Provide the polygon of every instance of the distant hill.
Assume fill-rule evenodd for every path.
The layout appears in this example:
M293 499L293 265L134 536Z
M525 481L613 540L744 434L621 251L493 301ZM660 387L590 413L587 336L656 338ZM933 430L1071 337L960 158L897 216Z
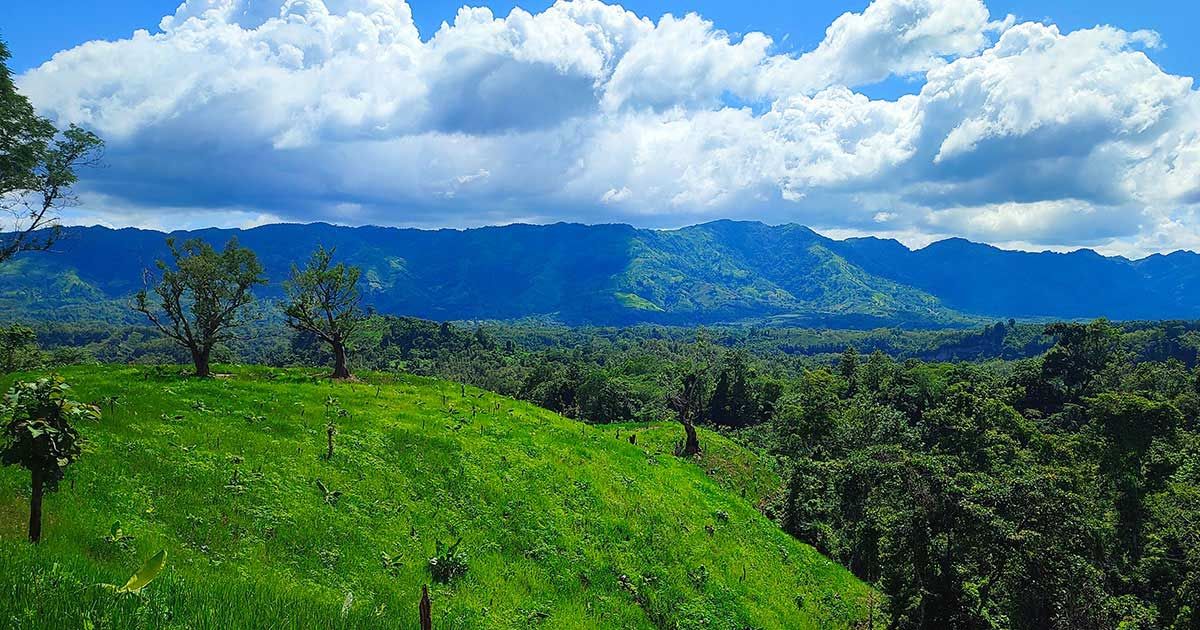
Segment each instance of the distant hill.
M748 320L801 325L943 327L1011 317L1149 319L1200 317L1200 255L1185 251L1133 260L1083 250L1065 254L1009 251L960 239L944 240L914 251L896 241L873 238L833 240L799 225L770 226L755 222L718 221L675 230L638 229L625 225L515 225L464 230L435 230L283 224L240 230L212 229L171 233L177 238L200 237L219 245L234 235L258 253L272 282L265 295L277 295L291 264L301 262L317 244L336 247L340 258L365 269L367 303L382 312L440 320L550 318L567 323L616 324L642 323L697 324ZM0 316L11 318L128 318L124 301L142 285L142 271L166 255L164 232L72 226L54 252L29 254L0 267Z

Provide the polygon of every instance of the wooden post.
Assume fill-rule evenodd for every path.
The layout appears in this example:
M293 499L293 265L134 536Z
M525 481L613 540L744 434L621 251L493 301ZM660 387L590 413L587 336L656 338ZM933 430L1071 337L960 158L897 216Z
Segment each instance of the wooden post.
M31 543L40 543L42 525L42 508L44 489L44 484L40 470L35 469L32 474L30 512L28 531L28 536Z
M419 608L420 618L420 626L421 630L432 630L432 626L431 605L429 597L427 584L422 586L422 595Z

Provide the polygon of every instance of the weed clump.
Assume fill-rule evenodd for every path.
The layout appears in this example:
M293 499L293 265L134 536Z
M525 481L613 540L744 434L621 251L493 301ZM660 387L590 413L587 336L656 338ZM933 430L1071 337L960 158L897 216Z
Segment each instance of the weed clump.
M440 540L436 541L435 555L429 559L428 563L432 578L439 583L446 584L466 573L468 569L467 554L460 548L461 537L452 544L446 547Z

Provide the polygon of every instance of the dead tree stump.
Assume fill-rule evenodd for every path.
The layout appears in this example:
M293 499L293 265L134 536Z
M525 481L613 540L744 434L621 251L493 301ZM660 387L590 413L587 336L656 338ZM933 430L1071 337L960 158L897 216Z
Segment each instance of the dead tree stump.
M427 586L422 586L422 595L419 606L420 622L420 626L421 630L432 630L432 626L431 605Z

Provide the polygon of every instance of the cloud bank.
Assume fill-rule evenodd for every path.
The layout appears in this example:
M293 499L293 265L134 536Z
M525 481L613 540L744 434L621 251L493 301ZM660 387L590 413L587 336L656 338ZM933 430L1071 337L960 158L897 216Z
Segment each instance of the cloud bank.
M943 234L1036 247L1092 246L1131 253L1200 246L1200 100L1190 78L1166 74L1145 53L1161 45L1155 33L1102 27L1065 33L1053 25L994 17L980 0L875 0L863 12L842 14L812 51L782 55L763 33L730 34L698 15L647 17L595 0L561 1L537 15L518 9L501 18L485 8L466 8L423 40L401 0L187 0L152 33L140 31L121 41L93 41L63 52L19 78L20 87L46 116L92 128L108 140L107 168L86 174L81 213L113 223L189 224L199 220L250 222L282 220L434 226L567 220L672 226L721 217L797 222L842 233L886 233L917 243ZM895 76L915 81L917 92L891 100L871 99L860 90Z

